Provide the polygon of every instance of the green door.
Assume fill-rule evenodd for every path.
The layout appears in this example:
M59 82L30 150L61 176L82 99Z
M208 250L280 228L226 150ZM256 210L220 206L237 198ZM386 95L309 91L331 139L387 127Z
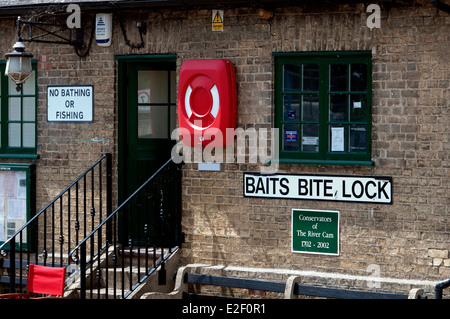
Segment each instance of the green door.
M119 203L121 203L138 189L157 170L170 158L172 148L175 143L171 138L171 133L176 125L176 67L175 58L164 58L132 59L119 60L119 177ZM131 237L137 245L137 238L141 238L142 229L137 229L138 225L132 225Z

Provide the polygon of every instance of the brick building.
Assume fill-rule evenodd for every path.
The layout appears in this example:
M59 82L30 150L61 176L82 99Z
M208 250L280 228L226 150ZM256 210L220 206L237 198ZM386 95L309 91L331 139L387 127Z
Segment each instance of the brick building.
M278 129L278 136L266 144L272 157L269 163L251 157L257 150L250 139L242 144L247 155L238 160L238 146L230 160L205 168L192 159L182 165L181 230L184 240L179 251L179 264L205 264L214 266L209 271L282 281L289 274L299 274L305 282L347 288L403 293L413 287L422 287L430 295L434 284L450 277L449 243L450 239L449 54L450 15L445 1L287 1L280 5L274 1L54 1L29 0L17 5L15 1L0 1L1 140L1 164L32 166L35 192L29 205L31 215L40 210L105 153L111 153L113 161L113 206L118 207L122 201L171 156L172 147L177 143L170 133L178 126L177 115L179 74L183 62L193 59L228 59L236 71L237 105L236 127L248 135ZM17 40L16 19L64 24L69 21L67 7L72 2L79 5L85 46L49 43L25 42L26 51L33 54L34 72L18 92L3 74L6 66L5 56ZM81 85L92 89L92 104L84 115L92 114L92 119L50 118L50 90L81 89ZM111 13L111 44L106 46L93 36L97 13ZM327 219L333 220L328 239L321 230L317 236L300 236L302 229L314 234L313 227L322 227ZM9 235L7 214L3 218L3 242ZM274 169L272 179L259 173L266 167ZM335 245L331 252L317 245ZM27 36L27 25L23 23L22 36ZM326 219L316 219L319 212ZM330 216L337 211L339 219Z

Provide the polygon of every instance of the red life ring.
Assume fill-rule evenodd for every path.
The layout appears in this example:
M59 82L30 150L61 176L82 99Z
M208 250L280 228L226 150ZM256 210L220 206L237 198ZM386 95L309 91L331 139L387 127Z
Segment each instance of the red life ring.
M186 90L184 102L186 115L191 123L198 126L199 122L197 121L201 121L201 127L204 128L209 127L214 121L219 113L220 103L220 96L216 85L210 78L203 75L200 75L195 78L188 86Z

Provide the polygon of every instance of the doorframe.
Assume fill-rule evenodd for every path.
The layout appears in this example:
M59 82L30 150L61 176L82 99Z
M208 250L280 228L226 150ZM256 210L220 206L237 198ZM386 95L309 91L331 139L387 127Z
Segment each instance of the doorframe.
M118 105L118 116L117 157L118 161L117 166L118 186L117 190L118 194L118 205L120 205L129 195L127 191L127 176L126 171L127 147L126 145L128 132L127 127L128 120L127 115L127 87L128 81L123 80L127 78L127 68L129 63L142 62L142 63L161 62L172 62L176 63L177 57L175 54L164 54L160 55L123 55L115 56L117 68L117 85L118 89L117 93Z

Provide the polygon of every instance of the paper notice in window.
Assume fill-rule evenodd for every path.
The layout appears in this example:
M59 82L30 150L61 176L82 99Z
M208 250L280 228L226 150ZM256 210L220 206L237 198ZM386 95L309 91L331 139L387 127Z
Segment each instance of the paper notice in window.
M26 202L25 200L17 199L10 199L7 201L8 213L8 220L26 220Z
M334 152L343 152L344 150L344 127L332 127L331 130L331 151Z
M21 172L17 171L16 174L17 184L16 182L17 188L17 196L16 198L26 199L27 191L26 179L25 172Z
M354 109L357 109L362 108L362 103L359 101L354 101L353 104Z

